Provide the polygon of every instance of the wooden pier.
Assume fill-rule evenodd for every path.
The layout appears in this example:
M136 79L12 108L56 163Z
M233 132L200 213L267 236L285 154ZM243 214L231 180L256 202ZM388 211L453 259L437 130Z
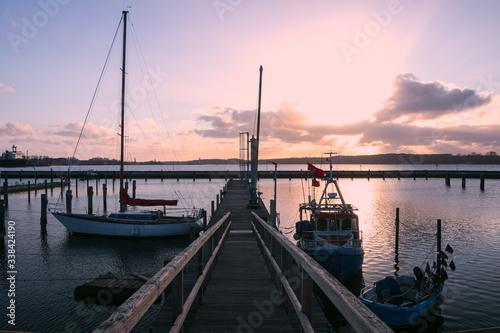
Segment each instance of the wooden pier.
M313 285L318 286L357 332L393 332L360 302L357 298L313 260L267 222L268 214L265 208L251 209L247 207L248 197L245 181L232 181L227 188L210 227L183 251L166 265L148 281L104 322L96 328L93 332L129 332L159 296L170 286L170 303L163 306L169 310L162 311L158 316L154 331L187 332L212 332L235 331L243 332L306 331L328 331L330 326L321 310L315 304ZM185 269L189 263L195 276L194 283L186 283L188 273Z

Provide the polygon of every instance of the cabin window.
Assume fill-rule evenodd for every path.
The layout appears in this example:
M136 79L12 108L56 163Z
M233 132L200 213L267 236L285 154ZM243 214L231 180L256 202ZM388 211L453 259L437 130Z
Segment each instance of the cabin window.
M343 232L345 230L351 230L351 224L352 220L349 218L347 218L342 220L342 228Z
M317 222L317 230L320 231L326 231L327 229L327 220L325 219L318 219Z
M331 219L329 225L329 229L330 231L334 231L337 230L337 220L335 219Z

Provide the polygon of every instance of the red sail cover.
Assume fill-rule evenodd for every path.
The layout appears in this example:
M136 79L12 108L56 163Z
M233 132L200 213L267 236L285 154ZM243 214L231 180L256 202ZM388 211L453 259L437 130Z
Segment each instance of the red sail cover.
M131 198L126 191L122 187L121 192L121 202L124 204L131 206L166 206L164 205L172 206L176 206L177 204L177 200L173 200L151 199L145 199Z

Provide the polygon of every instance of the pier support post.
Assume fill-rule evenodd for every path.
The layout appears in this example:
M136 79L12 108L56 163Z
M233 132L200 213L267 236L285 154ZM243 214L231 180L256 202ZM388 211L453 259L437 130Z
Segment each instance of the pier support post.
M28 185L27 183L28 189L27 188L28 193L28 203L32 202L31 201L31 181L28 181Z
M94 187L90 186L88 187L87 188L88 207L88 215L92 215L93 208L92 203L93 205L93 188Z
M216 207L218 210L219 206L219 194L217 194L216 197Z
M311 320L312 308L313 285L313 282L311 277L304 271L302 273L302 298L301 302L302 308L302 312L308 317L309 321Z
M75 180L75 189L76 193L75 193L77 197L78 195L78 177L76 177Z
M481 191L484 191L485 187L485 176L486 175L482 174L480 176L480 187Z
M62 176L60 179L61 194L61 198L63 197L64 187L64 182Z
M4 204L4 206L7 210L9 201L8 198L8 179L6 175L6 177L3 186Z
M48 201L47 196L46 194L42 194L41 197L41 214L40 223L42 227L42 230L44 230L46 226L47 222L47 211Z
M396 226L395 237L395 252L396 256L398 255L399 241L399 223L400 225L399 216L399 208L396 208L396 217L395 222Z
M107 184L105 183L103 183L102 188L103 204L103 209L105 213L107 210Z
M447 172L445 175L445 182L446 186L450 186L450 176Z
M72 190L68 190L70 189L66 190L66 210L68 214L72 214L72 200L73 196L72 195Z
M5 223L5 211L4 200L0 200L0 245L3 245L4 243L4 238L6 234Z
M462 174L462 188L466 188L466 178L465 174Z
M211 201L211 216L213 216L215 211L214 206L214 201Z
M172 324L174 323L178 315L182 312L184 296L183 295L183 271L182 269L174 279L173 278L172 285Z
M133 180L132 185L132 197L135 198L136 198L136 180Z
M206 229L207 227L207 212L204 208L202 211L203 221L203 228Z

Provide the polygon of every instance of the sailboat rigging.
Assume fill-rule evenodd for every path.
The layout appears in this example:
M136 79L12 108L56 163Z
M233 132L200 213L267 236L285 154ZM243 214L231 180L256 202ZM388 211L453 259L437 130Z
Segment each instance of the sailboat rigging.
M127 21L128 11L122 11L123 23L123 35L121 89L121 98L120 147L120 211L106 215L91 215L53 212L54 216L72 233L112 236L135 237L150 237L184 235L189 234L192 227L197 232L203 229L203 213L201 209L194 209L187 214L178 216L167 214L165 206L177 206L177 200L154 199L141 199L131 198L124 188L124 149L125 127L125 110L126 100L125 96L126 78L126 63ZM139 212L127 212L127 206L164 206L163 210L155 210Z

